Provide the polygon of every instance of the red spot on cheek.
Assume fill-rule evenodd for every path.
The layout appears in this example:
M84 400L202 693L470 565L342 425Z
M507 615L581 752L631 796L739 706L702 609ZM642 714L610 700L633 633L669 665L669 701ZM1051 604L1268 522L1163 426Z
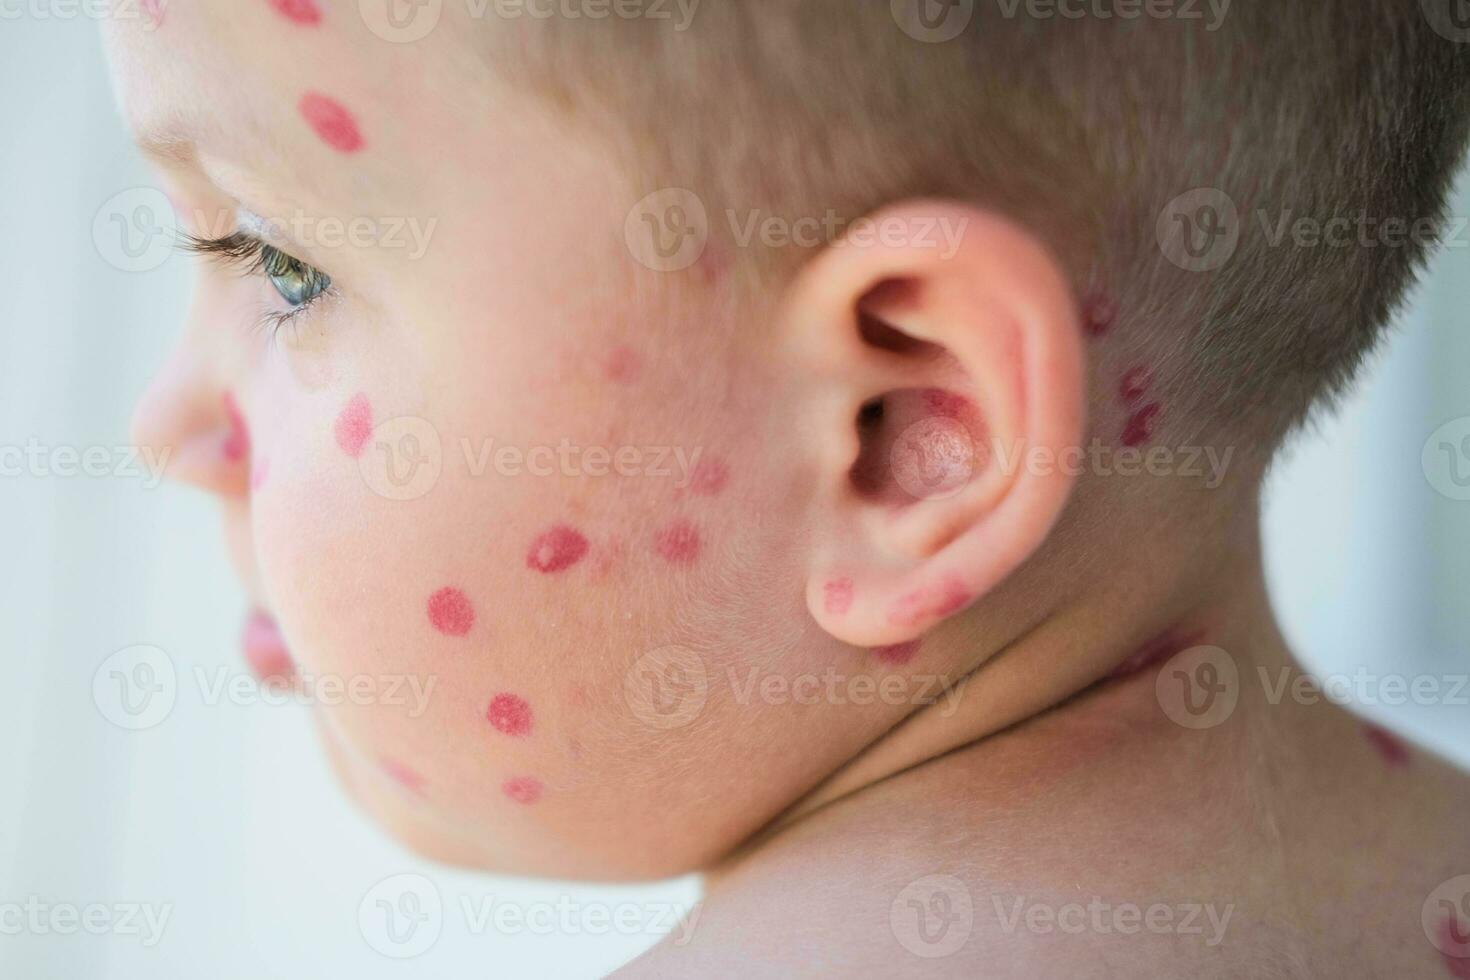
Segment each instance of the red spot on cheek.
M433 593L428 599L427 612L429 620L433 627L441 633L452 636L465 636L474 625L475 617L473 608L469 600L461 590L446 586Z
M562 571L577 563L588 551L588 542L584 535L568 525L556 525L534 539L526 555L527 567L543 573L553 573Z
M364 394L359 393L353 396L336 419L333 429L337 445L349 456L355 458L360 456L370 437L373 429L373 414L371 404Z
M916 589L899 599L889 613L889 621L895 625L914 627L950 615L964 607L972 597L958 576L950 573L936 587Z
M222 399L229 426L227 434L221 448L222 453L226 460L237 462L246 458L250 449L250 441L248 429L235 399L231 393L226 392Z
M922 639L917 638L903 643L872 648L871 653L874 658L884 663L899 666L909 663L917 654L922 643Z
M1406 743L1390 732L1376 725L1365 723L1362 727L1365 736L1386 762L1393 767L1407 766L1411 757Z
M424 777L410 767L392 759L381 759L380 764L382 771L402 787L416 794L423 794Z
M351 113L337 101L318 93L310 92L302 96L298 108L305 121L328 146L342 153L353 153L363 148L364 141L356 122Z
M824 610L831 615L843 615L849 611L853 599L854 585L850 578L835 579L824 584Z
M635 381L641 372L641 360L636 351L625 345L618 345L609 353L603 365L604 375L610 381L626 384Z
M1124 374L1119 385L1119 393L1123 400L1130 405L1142 399L1147 392L1153 381L1152 373L1147 367L1139 366L1131 369Z
M1460 980L1470 980L1470 923L1462 923L1455 911L1451 911L1442 922L1439 931L1439 941L1435 944L1442 956L1449 975Z
M1091 337L1102 337L1110 331L1116 322L1119 311L1116 301L1100 293L1092 293L1085 299L1082 312L1084 329Z
M1150 440L1153 434L1154 424L1161 410L1161 406L1154 402L1143 406L1132 413L1128 419L1121 437L1123 444L1128 447L1136 447Z
M663 558L671 563L687 565L692 563L698 556L701 545L697 529L689 521L679 520L657 531L654 540L654 550Z
M716 496L724 489L729 479L729 469L727 464L718 459L702 459L695 465L690 478L690 488L695 495L708 496Z
M322 19L321 11L312 0L270 0L270 4L276 11L295 23L301 25L317 25Z
M544 788L542 783L533 777L525 776L509 778L502 785L502 790L506 796L515 802L528 805L536 802L541 798Z
M521 697L507 692L495 696L490 703L486 715L489 722L499 731L510 736L521 737L529 734L532 727L532 713L529 704Z

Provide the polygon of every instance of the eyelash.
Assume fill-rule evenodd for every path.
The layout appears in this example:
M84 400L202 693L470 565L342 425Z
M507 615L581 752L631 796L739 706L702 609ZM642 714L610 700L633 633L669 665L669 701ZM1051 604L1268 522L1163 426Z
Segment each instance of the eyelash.
M182 247L188 252L207 257L224 265L239 267L243 276L266 275L269 268L279 263L292 263L325 281L323 288L299 304L284 312L269 310L263 312L259 326L270 331L272 336L283 327L305 314L320 300L336 295L336 288L325 273L252 235L237 232L222 238L210 239L184 234Z

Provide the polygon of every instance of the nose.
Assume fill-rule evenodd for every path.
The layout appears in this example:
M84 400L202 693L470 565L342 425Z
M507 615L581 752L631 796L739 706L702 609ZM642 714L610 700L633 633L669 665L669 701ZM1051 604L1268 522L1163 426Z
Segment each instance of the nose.
M244 496L248 490L251 455L249 429L235 393L219 379L216 369L198 351L186 344L178 347L139 401L132 420L132 441L152 455L167 477L223 496Z

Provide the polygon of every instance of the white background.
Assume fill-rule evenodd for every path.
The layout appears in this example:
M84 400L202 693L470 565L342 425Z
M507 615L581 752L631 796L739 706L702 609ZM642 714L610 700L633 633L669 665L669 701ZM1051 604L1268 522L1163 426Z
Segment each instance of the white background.
M476 931L464 905L574 902L584 911L653 916L696 895L693 880L636 888L577 886L453 873L423 865L378 834L337 792L300 708L205 703L191 672L237 669L241 602L225 563L212 506L202 495L174 488L147 488L144 477L49 477L0 475L0 642L4 669L0 711L0 906L36 897L47 903L146 903L173 908L162 943L146 949L138 935L0 935L0 976L22 978L238 977L598 976L659 938L650 931ZM1459 326L1470 297L1470 256L1464 237L1444 256L1387 350L1339 417L1297 442L1268 487L1267 539L1273 591L1289 636L1307 661L1321 671L1464 674L1470 633L1470 504L1436 492L1420 463L1425 443L1440 424L1470 415L1470 335ZM126 447L130 409L174 337L188 298L188 260L177 256L148 274L124 273L105 262L93 239L93 220L113 195L150 182L115 117L94 23L26 15L0 23L0 446ZM109 653L137 642L168 650L186 680L169 719L146 732L126 732L103 718L91 696L93 675ZM427 955L402 962L375 953L358 925L358 908L377 881L401 873L428 874L446 906L441 937ZM1463 706L1373 707L1364 710L1470 764L1470 714Z

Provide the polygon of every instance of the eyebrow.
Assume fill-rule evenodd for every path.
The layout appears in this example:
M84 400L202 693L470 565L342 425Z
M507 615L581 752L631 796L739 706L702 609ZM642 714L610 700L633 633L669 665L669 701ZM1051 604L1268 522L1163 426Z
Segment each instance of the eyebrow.
M198 151L194 142L177 134L159 130L149 130L135 135L134 142L145 155L162 163L174 166L186 166L198 164Z

